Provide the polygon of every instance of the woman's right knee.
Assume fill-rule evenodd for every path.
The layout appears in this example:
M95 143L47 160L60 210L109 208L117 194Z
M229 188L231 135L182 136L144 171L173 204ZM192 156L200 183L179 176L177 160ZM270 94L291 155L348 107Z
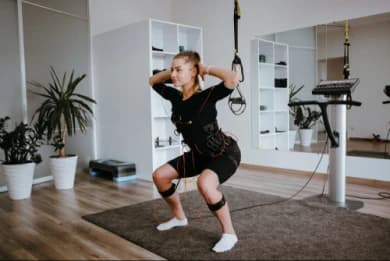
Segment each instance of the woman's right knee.
M158 184L171 183L173 179L177 178L178 175L175 169L168 164L165 164L155 170L152 174L153 179L154 183L158 185Z
M178 174L174 168L167 164L165 164L154 171L152 175L153 176L153 180L161 196L165 198L170 196L175 193L176 189L176 185L171 181L179 176L178 175Z

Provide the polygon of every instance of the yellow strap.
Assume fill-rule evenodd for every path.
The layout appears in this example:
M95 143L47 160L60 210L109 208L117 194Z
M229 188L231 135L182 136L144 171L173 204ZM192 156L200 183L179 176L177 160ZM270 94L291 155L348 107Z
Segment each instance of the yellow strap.
M240 8L238 1L239 0L235 0L237 7L237 14L240 18L241 15Z
M345 36L345 40L348 41L349 37L349 24L347 19L345 22L345 30L344 28Z

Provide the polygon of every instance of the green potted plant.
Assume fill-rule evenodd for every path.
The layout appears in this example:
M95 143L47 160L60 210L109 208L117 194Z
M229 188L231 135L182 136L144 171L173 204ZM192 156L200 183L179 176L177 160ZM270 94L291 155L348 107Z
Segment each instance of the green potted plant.
M32 121L36 120L36 124L38 132L46 137L48 144L52 145L58 153L58 155L50 157L50 170L54 178L55 187L58 189L73 189L77 163L77 155L67 155L65 151L67 136L72 136L76 134L79 129L81 133L85 133L86 129L90 122L90 117L94 114L89 104L96 103L94 99L76 92L76 89L81 81L86 77L86 73L80 76L74 77L74 69L68 79L66 71L60 79L52 66L50 68L51 83L46 86L37 82L30 82L28 83L40 91L31 91L35 94L45 99L36 110L33 116Z
M11 117L5 117L0 119L0 148L4 154L4 160L1 165L2 171L5 176L9 195L11 199L16 200L25 199L31 197L31 192L35 165L41 161L41 157L37 152L41 144L39 135L36 130L30 127L26 124L22 122L12 130L8 130L7 122Z
M302 85L299 87L298 87L294 84L290 84L289 89L289 104L294 102L298 102L301 100L295 96L303 89L304 85ZM296 136L298 125L297 127L294 123L295 128L290 128L289 133L289 149L292 149L294 146L296 140ZM289 108L289 112L292 120L289 121L295 123L296 112L297 110L297 106L292 106Z
M318 120L319 120L321 116L321 112L314 110L313 110L309 107L302 105L301 106L297 106L296 111L295 117L294 124L298 126L301 140L301 145L306 146L310 146L312 137L312 128L317 121Z

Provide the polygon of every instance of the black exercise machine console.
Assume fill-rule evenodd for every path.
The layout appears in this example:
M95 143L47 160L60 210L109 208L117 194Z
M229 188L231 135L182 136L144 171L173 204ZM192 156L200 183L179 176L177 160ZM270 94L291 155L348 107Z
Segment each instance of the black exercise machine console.
M312 90L312 94L315 95L335 96L344 95L351 95L351 94L359 83L360 82L358 78L351 78L353 79L338 80L326 81L322 81Z

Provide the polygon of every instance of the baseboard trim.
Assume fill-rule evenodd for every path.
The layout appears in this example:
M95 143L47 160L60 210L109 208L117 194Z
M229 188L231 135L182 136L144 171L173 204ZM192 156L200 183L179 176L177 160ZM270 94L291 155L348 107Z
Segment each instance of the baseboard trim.
M240 166L242 168L262 171L274 173L279 174L293 174L298 175L311 176L312 172L298 170L288 169L273 167L258 165L245 163L241 163ZM390 190L390 181L377 180L373 179L368 179L355 177L351 177L347 176L346 178L346 182L352 184L365 185L373 187L385 188L389 188ZM319 177L323 178L328 175L326 174L328 173L318 172L315 174Z
M349 140L360 141L374 142L375 141L373 137L370 138L366 137L349 137ZM390 143L390 140L388 139L380 139L378 142Z
M43 177L40 177L33 180L33 185L38 184L39 184L53 180L53 176L47 176ZM0 186L0 192L4 192L8 191L8 189L6 185L2 186Z

